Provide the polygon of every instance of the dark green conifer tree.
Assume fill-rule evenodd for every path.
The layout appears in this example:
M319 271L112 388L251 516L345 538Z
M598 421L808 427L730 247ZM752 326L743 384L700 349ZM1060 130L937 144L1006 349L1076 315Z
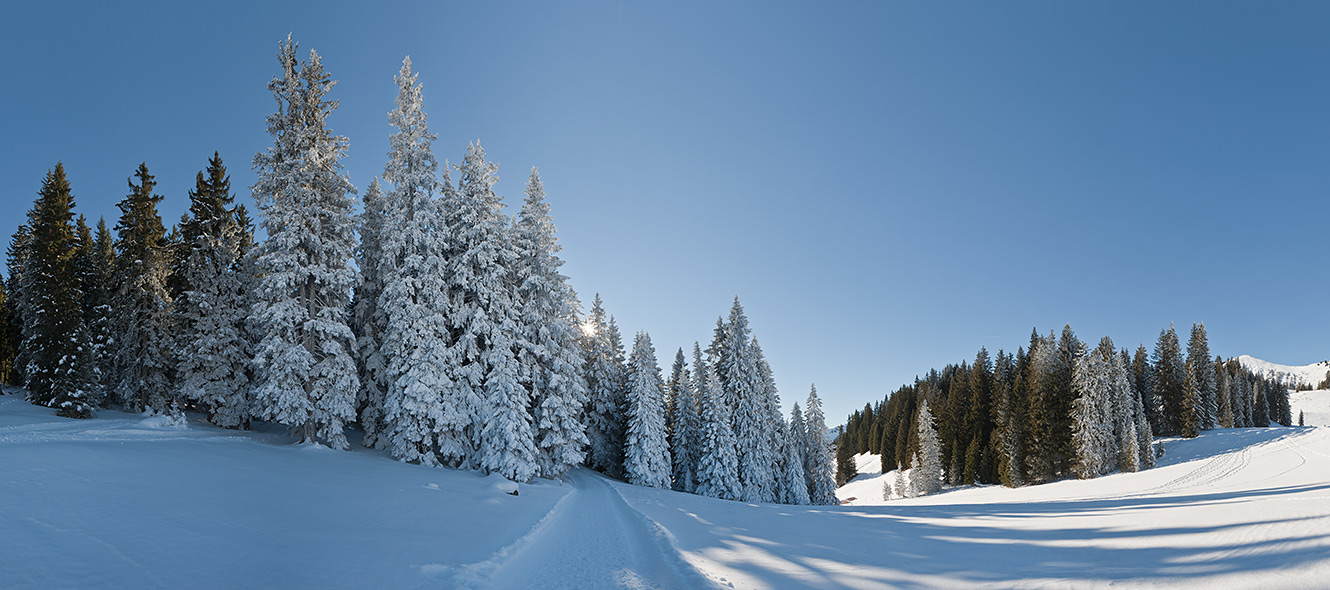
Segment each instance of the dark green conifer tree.
M91 347L82 320L82 295L78 282L77 261L79 246L73 219L74 199L62 165L58 163L54 170L48 172L29 219L31 234L24 263L21 286L28 304L23 317L25 330L22 348L26 351L28 364L25 375L30 401L55 408L62 417L91 418L94 404L90 402L92 377Z
M1160 411L1158 433L1162 435L1176 435L1182 433L1182 418L1184 403L1184 382L1186 378L1186 371L1181 352L1180 344L1174 328L1171 324L1168 329L1162 331L1155 348L1149 388L1159 405Z

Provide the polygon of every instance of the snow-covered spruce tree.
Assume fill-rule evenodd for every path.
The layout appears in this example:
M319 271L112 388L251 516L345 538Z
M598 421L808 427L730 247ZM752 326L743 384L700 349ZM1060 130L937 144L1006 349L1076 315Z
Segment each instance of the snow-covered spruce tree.
M1076 452L1075 473L1082 479L1094 478L1109 471L1109 466L1115 464L1116 449L1112 430L1113 424L1111 416L1111 374L1113 358L1104 358L1102 347L1089 351L1084 351L1077 359L1074 366L1073 389L1077 396L1072 405L1073 437Z
M7 384L11 377L14 358L17 346L12 345L7 336L11 330L8 309L10 302L8 287L5 281L0 281L0 385Z
M910 480L911 496L919 496L935 493L941 489L943 474L941 462L941 451L936 428L926 399L920 405L917 421L917 435L919 443L919 449L912 459Z
M444 408L471 416L470 439L476 452L456 458L464 438L452 443L453 429L441 430L440 451L450 463L461 459L464 466L480 468L516 481L527 481L537 472L535 439L529 407L530 395L519 381L520 367L515 353L519 337L520 309L514 299L509 276L516 265L516 251L501 199L492 190L498 165L487 162L481 145L471 144L460 168L457 190L445 193L443 204L446 233L451 241L444 272L449 300L447 320L451 336L447 355L450 360L453 386L444 395Z
M564 264L558 254L561 250L538 171L533 167L526 188L526 198L515 224L518 259L516 278L517 298L522 307L521 316L522 342L519 356L522 366L522 382L532 391L538 456L539 476L559 477L584 460L588 443L584 413L588 397L587 383L582 374L582 350L578 338L576 294L558 269Z
M804 444L805 476L807 480L810 503L816 505L835 505L839 503L835 494L836 486L832 453L825 436L827 430L821 401L817 394L815 385L812 385L806 401L806 436Z
M363 212L359 215L360 241L355 253L358 271L352 311L352 325L356 340L356 350L361 388L357 397L358 417L363 433L362 445L369 448L385 448L387 440L383 416L384 394L387 388L387 363L382 351L383 335L387 328L385 317L378 304L383 292L383 280L379 268L383 252L382 244L389 239L389 233L395 230L386 224L386 203L379 181L375 177L366 191L363 201Z
M673 490L695 493L700 460L700 441L702 434L702 424L699 408L699 380L696 369L691 377L687 372L686 367L681 367L681 374L675 379L672 410L673 414L673 429L671 433L671 455L673 462ZM703 364L702 352L699 344L695 341L693 355L695 369ZM683 354L680 348L678 357Z
M54 170L48 171L28 220L29 233L22 275L22 290L28 306L24 318L24 338L22 344L27 353L25 374L29 398L32 402L57 409L59 415L74 418L92 418L94 405L92 350L82 319L82 296L75 271L78 240L73 222L74 199L62 165L58 163Z
M720 499L739 500L742 492L738 478L737 456L728 405L724 403L718 377L712 367L704 363L694 363L694 378L698 391L702 421L702 434L699 440L700 457L698 472L697 494Z
M1188 365L1194 365L1199 405L1197 406L1198 423L1200 429L1211 429L1218 426L1218 410L1216 377L1209 351L1207 334L1203 323L1194 323L1191 330L1186 361Z
M765 420L765 430L767 437L768 460L774 472L779 476L783 469L782 464L784 454L785 421L780 409L780 400L773 372L755 335L751 342L751 347L756 360L759 378L758 401ZM790 493L784 493L780 490L783 480L779 477L774 483L773 496L777 498Z
M367 408L367 430L379 434L375 418L381 419L386 449L399 460L437 466L437 438L455 441L463 437L474 416L465 405L445 406L442 393L455 389L449 373L452 364L448 347L450 306L445 266L449 237L434 195L444 192L438 177L438 165L430 149L436 135L429 133L417 76L412 73L410 58L406 58L395 80L398 90L394 108L388 115L390 125L394 127L383 178L389 187L382 199L382 235L375 236L380 258L370 263L382 287L376 309L383 315L379 346L385 365L383 401L380 413ZM455 462L467 453L465 446L455 445L444 454ZM362 390L375 384L362 384Z
M627 421L625 455L625 469L629 483L650 487L669 488L670 484L671 461L665 426L664 389L653 346L647 332L637 332L630 360L626 414Z
M253 158L258 179L252 190L269 238L256 249L253 324L261 336L255 352L255 407L258 417L288 425L302 442L321 440L338 449L349 448L342 426L355 418L355 399L360 387L352 350L354 342L346 317L350 293L356 279L350 262L355 244L352 187L340 164L348 142L328 129L325 121L338 104L326 98L333 85L314 50L303 64L297 63L295 43L289 38L279 46L278 59L283 72L268 84L279 109L266 118L273 145Z
M734 412L733 422L739 460L739 477L743 492L742 499L747 502L773 502L776 498L776 455L770 443L771 437L769 431L771 426L766 408L764 379L759 368L759 360L753 347L747 319L736 296L730 315L718 357L718 370L726 402Z
M135 174L139 182L129 181L130 194L118 204L122 214L117 226L116 263L113 283L118 287L113 299L113 315L116 383L115 390L121 402L131 410L159 413L179 413L171 386L174 341L171 333L170 298L167 286L171 260L163 224L156 205L163 197L152 193L156 183L145 164L140 164Z
M999 453L999 477L1003 484L1009 487L1018 487L1023 485L1024 445L1023 438L1025 413L1018 392L1024 389L1024 378L1019 375L1019 367L1026 363L1024 350L1020 349L1016 358L999 351L995 365L994 377L995 405L997 428L996 434Z
M206 176L201 171L196 178L196 188L190 192L190 218L183 235L189 252L182 269L184 290L175 307L178 350L177 382L181 396L200 405L214 424L230 428L248 427L251 410L248 369L251 356L244 329L249 304L236 267L240 253L241 232L236 223L226 170L217 152L209 162Z
M1162 331L1156 344L1152 361L1150 389L1159 405L1159 419L1160 433L1166 435L1180 434L1181 430L1181 417L1183 412L1184 394L1183 389L1186 372L1180 348L1180 344L1174 328L1171 324L1168 329Z
M781 492L780 502L787 504L805 505L810 503L804 469L803 445L806 435L798 404L794 403L790 423L783 425L782 432L781 482L778 488Z
M583 344L585 357L584 374L588 384L588 400L585 417L589 444L586 462L592 468L612 476L622 474L623 450L622 394L624 379L622 356L622 345L617 329L611 330L612 319L607 317L600 297L597 293L585 325Z

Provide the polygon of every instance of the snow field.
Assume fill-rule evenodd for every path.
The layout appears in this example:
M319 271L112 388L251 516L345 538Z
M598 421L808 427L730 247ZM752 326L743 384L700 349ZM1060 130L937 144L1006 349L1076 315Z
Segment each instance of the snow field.
M921 498L883 502L880 474L865 474L841 489L841 496L858 496L854 505L823 508L721 503L626 487L623 493L636 508L671 531L684 558L718 583L753 589L810 588L1323 588L1330 579L1330 428L1268 428L1207 431L1195 440L1163 439L1166 454L1157 469L1013 489L996 486L954 489ZM865 468L874 459L861 456Z
M380 452L360 449L345 453L317 445L293 445L282 426L255 432L225 431L191 420L186 429L163 428L137 415L102 410L96 420L78 421L54 418L49 409L30 405L16 396L0 397L0 541L0 586L7 588L131 588L346 587L375 588L451 587L452 571L485 560L529 531L572 488L550 480L521 485L519 497L504 493L511 482L464 471L425 468L392 461Z
M839 492L859 498L852 505L820 507L732 502L615 482L585 470L575 470L561 483L544 480L518 486L501 478L393 462L378 451L339 452L316 445L291 445L284 428L265 425L253 432L224 431L193 420L183 427L129 414L103 411L97 420L62 420L13 396L0 397L0 553L0 580L5 588L133 587L138 588L304 587L467 588L823 588L1318 588L1330 579L1330 427L1209 430L1195 440L1163 439L1166 453L1157 469L1015 489L996 487L950 489L927 497L884 502L875 456L858 456L861 475Z

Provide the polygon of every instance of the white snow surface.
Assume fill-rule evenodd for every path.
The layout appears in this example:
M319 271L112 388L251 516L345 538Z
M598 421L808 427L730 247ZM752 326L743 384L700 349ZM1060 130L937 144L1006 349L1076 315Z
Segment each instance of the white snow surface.
M1266 361L1247 355L1241 355L1236 358L1244 367L1261 377L1278 381L1291 389L1301 386L1315 388L1328 377L1326 373L1330 373L1330 361L1323 361L1307 365L1299 366L1282 365Z
M1211 430L1194 440L1165 439L1160 468L1016 489L991 487L954 489L926 497L883 502L880 475L869 471L876 457L862 456L861 476L840 491L860 498L851 506L813 507L731 502L614 482L586 470L575 470L561 482L542 480L518 486L494 476L394 462L375 450L334 451L317 445L293 445L281 426L242 432L219 430L191 417L188 429L161 428L136 415L103 411L95 420L65 420L16 396L0 396L0 586L7 588L125 587L144 588L303 587L342 588L824 588L1317 588L1330 581L1330 427Z

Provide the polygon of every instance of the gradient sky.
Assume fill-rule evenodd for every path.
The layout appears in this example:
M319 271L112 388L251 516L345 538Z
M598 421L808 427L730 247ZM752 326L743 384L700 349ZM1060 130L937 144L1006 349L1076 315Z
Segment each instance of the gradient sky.
M0 11L0 237L6 245L50 167L64 160L81 213L113 223L130 174L141 160L156 174L168 224L184 212L195 173L219 150L241 202L249 202L252 156L270 143L263 119L275 106L265 84L279 71L274 53L287 34L321 54L342 105L329 124L351 141L346 170L361 191L384 168L395 74L408 53L420 76L438 158L460 161L468 141L479 139L501 168L498 188L515 212L529 167L540 166L573 284L587 303L599 291L627 336L649 330L666 372L676 349L710 337L714 321L739 294L777 377L786 408L816 382L832 423L931 368L1026 343L1032 326L1046 332L1068 323L1088 342L1110 334L1120 346L1152 345L1162 327L1205 321L1216 355L1248 354L1291 365L1330 358L1326 228L1330 223L1330 4L1319 2L912 3L586 2L568 4L293 2L168 3L123 7L115 3L7 3Z

